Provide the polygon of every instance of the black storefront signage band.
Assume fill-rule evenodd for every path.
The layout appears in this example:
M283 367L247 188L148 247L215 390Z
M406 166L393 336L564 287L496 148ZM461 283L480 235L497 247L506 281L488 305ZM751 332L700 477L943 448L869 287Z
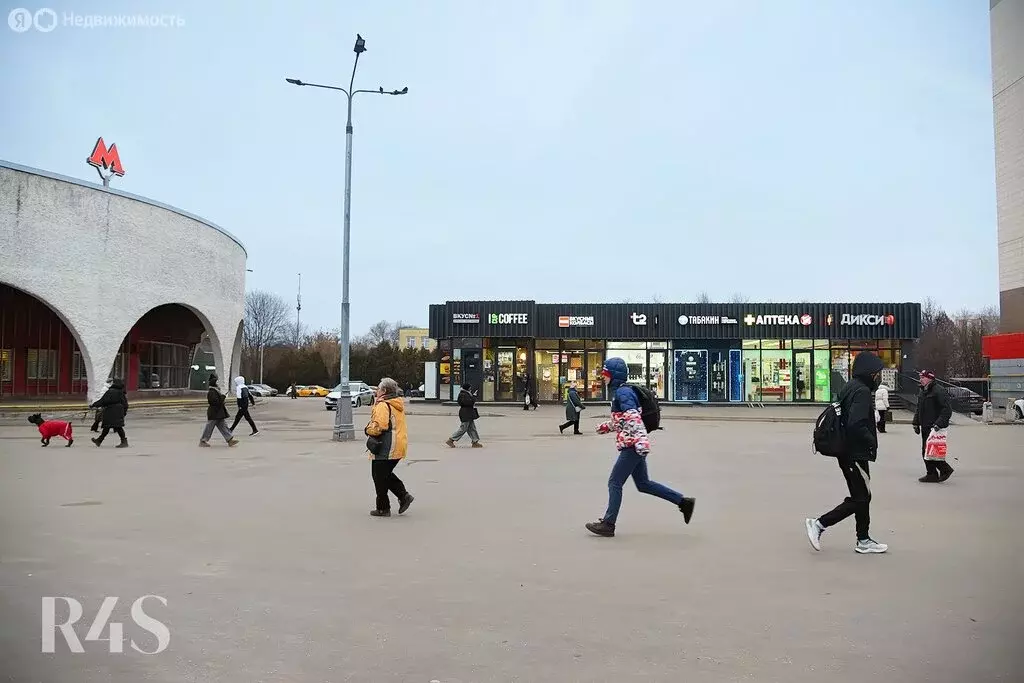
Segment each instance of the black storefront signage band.
M516 338L620 340L721 339L916 339L921 335L921 305L916 303L776 303L718 304L538 304L527 301L486 301L482 302L452 302L430 306L430 335L437 339L466 336Z

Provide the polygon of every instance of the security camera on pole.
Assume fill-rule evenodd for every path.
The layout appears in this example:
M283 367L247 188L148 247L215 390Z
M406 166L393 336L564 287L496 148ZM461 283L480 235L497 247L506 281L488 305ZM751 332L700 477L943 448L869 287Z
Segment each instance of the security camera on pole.
M350 245L351 169L352 155L352 101L355 94L366 93L385 95L404 95L408 93L408 86L400 90L385 91L382 86L375 90L354 90L354 79L360 54L366 51L365 41L358 33L354 47L355 57L349 88L309 83L296 79L285 79L289 83L299 86L308 86L341 91L347 96L345 179L341 316L340 391L333 434L334 441L350 441L355 439L349 379L350 335L349 269Z

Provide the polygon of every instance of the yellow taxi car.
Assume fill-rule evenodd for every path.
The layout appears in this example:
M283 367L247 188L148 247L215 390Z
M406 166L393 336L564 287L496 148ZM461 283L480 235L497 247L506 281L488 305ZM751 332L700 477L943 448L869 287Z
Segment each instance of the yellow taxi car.
M297 388L297 396L302 397L326 397L330 390L320 385L311 385L309 386L304 386Z

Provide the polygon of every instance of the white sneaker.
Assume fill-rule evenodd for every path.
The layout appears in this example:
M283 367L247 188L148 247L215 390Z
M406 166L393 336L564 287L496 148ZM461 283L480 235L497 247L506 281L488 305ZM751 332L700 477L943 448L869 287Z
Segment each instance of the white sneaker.
M821 551L820 539L824 529L818 520L809 518L805 520L806 530L809 542L816 551Z
M862 554L879 554L887 552L888 546L885 544L877 542L869 538L867 539L858 541L855 547L855 552Z

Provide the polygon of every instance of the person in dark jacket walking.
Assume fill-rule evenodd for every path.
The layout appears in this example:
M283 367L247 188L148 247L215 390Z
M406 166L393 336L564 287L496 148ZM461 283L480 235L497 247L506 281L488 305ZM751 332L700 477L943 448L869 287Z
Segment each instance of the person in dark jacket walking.
M598 425L597 432L601 434L615 432L618 456L608 480L608 507L603 517L596 522L590 522L585 525L590 532L602 537L611 537L615 535L616 522L621 504L623 485L631 476L639 492L659 497L676 505L682 514L685 524L689 523L695 507L695 499L686 497L662 484L650 480L646 460L650 447L647 431L642 419L642 411L636 391L625 383L628 376L627 365L622 358L613 357L606 360L601 373L612 394L611 407L611 420Z
M238 443L227 426L226 420L231 416L226 407L226 396L220 393L217 383L217 375L211 375L209 379L207 421L199 442L199 447L210 447L209 441L215 428L219 431L229 446L234 446Z
M535 411L539 405L536 393L536 384L533 377L528 372L523 376L524 403L523 407L524 411L528 410L532 407Z
M243 418L247 421L252 430L250 436L257 436L259 431L249 412L249 405L255 405L255 400L245 384L245 377L239 376L234 379L235 385L236 401L238 409L233 422L230 428L232 434L240 422Z
M571 426L574 428L573 434L578 435L582 433L580 430L580 422L581 414L585 407L582 400L579 396L575 383L570 385L567 396L566 407L566 422L559 426L560 433L564 433L564 430Z
M952 415L952 409L945 390L936 382L934 373L926 370L920 373L921 388L913 422L914 432L922 436L922 458L924 458L927 439L933 429L948 429ZM933 461L924 459L926 474L918 480L923 483L939 483L948 480L955 470L946 461Z
M469 382L463 382L458 398L460 426L445 443L451 448L455 448L457 442L468 432L473 448L483 448L474 420L479 419L479 412L475 406L476 398Z
M98 448L112 429L121 438L117 448L127 448L129 445L124 431L125 417L129 407L124 388L123 380L114 379L110 386L99 400L91 405L92 408L102 408L102 430L99 436L91 440Z
M869 463L876 461L878 442L873 393L881 383L882 360L871 352L861 352L854 360L851 379L841 391L838 398L845 431L845 454L836 458L847 484L850 495L835 508L816 519L805 519L805 525L809 541L816 552L821 550L820 539L825 529L835 525L852 515L855 516L857 540L855 551L862 554L886 553L888 546L875 541L869 536L871 490Z

